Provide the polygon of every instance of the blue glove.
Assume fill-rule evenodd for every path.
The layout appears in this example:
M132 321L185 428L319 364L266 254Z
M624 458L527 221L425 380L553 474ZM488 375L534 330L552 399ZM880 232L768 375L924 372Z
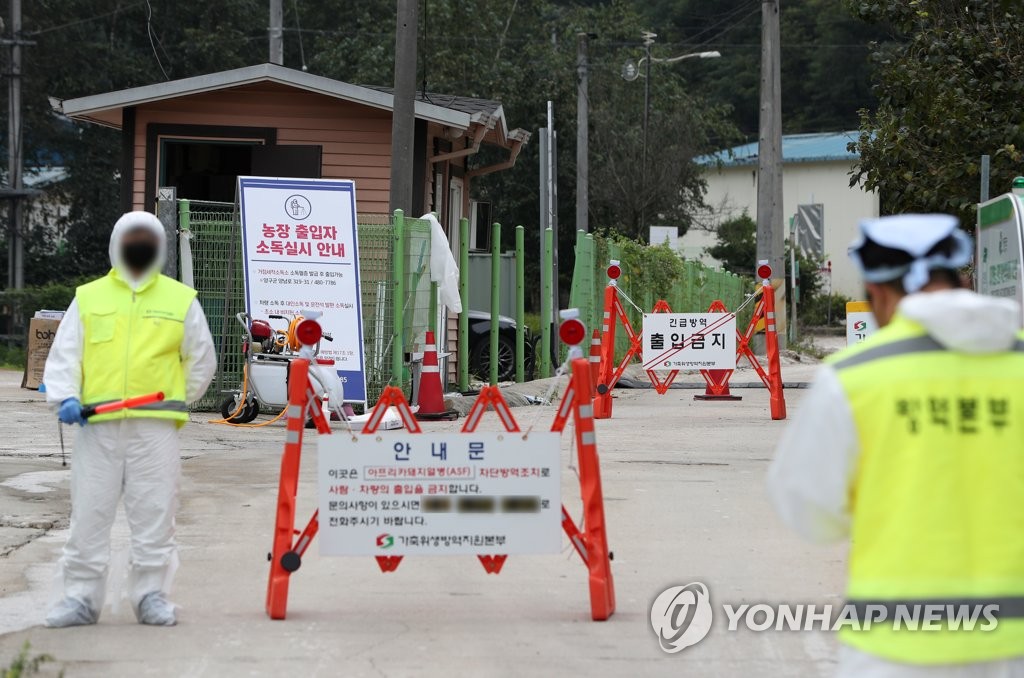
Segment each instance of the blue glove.
M61 423L72 425L76 423L85 426L86 420L82 415L82 406L80 402L77 398L67 398L61 404L58 413L58 417Z

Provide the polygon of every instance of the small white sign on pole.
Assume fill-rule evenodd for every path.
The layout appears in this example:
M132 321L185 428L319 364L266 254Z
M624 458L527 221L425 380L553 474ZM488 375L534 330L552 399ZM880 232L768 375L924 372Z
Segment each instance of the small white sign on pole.
M474 555L559 553L561 548L560 435L554 432L531 432L525 441L522 433L424 433L392 432L361 436L336 435L318 436L319 537L322 556Z
M344 388L346 402L366 402L361 296L354 182L349 180L292 179L259 177L238 177L244 260L246 309L251 318L267 320L274 314L289 318L304 311L321 311L320 324L333 341L322 341L319 357L333 359ZM280 326L282 322L271 320L271 325Z
M857 302L847 302L846 306L847 332L847 345L850 346L862 342L878 330L877 322L871 310L869 302L855 301Z
M705 313L697 314L651 313L644 315L642 331L644 369L656 371L711 369L731 370L736 368L736 319L733 313Z

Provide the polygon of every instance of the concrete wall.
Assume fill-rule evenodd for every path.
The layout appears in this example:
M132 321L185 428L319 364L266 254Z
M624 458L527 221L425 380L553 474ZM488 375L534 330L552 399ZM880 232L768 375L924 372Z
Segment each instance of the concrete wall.
M877 194L867 192L861 188L849 186L851 162L847 161L825 162L785 163L783 175L783 189L784 215L788 239L789 217L795 215L798 204L820 203L824 204L826 257L832 261L832 279L833 291L858 299L863 296L863 288L856 270L846 253L849 243L856 237L858 220L879 216L879 203ZM708 188L707 201L716 211L716 221L720 222L741 214L744 210L756 220L757 184L757 168L755 164L735 167L711 168L707 174Z

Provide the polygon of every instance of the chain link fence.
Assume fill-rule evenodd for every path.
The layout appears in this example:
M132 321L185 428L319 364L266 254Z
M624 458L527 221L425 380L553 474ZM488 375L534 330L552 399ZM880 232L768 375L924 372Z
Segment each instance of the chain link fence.
M407 354L429 328L432 309L429 273L430 249L430 224L423 220L402 218L402 228L396 229L396 215L358 215L358 227L365 365L368 403L375 403L386 384L395 383L408 390L411 376L405 367ZM235 316L245 310L244 291L244 266L239 218L235 204L180 200L178 204L178 222L182 243L187 241L191 254L194 285L206 315L218 353L218 370L211 386L195 408L207 410L217 409L227 393L241 386L244 357L241 348L243 330ZM395 333L397 309L401 309L403 331L400 339ZM404 282L402 302L396 306L399 275ZM401 373L396 376L395 365L401 365ZM402 251L403 257L396 257L396 251Z

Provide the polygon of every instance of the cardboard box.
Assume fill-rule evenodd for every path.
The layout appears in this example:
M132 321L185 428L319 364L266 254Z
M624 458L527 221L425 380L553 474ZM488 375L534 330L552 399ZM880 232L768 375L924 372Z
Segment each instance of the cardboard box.
M56 319L32 318L30 322L27 341L27 354L26 367L22 383L22 388L37 390L42 382L45 364L58 327L61 321Z

